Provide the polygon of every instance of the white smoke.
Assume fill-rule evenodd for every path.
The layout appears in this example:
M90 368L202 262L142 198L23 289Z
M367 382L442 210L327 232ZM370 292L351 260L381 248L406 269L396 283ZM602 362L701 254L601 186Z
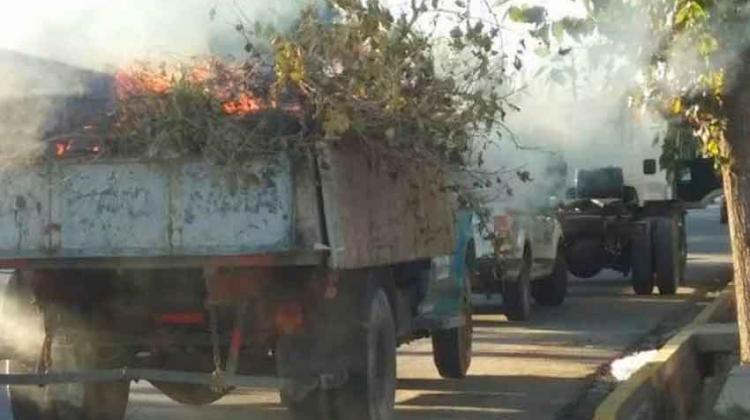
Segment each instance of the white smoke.
M110 0L71 0L67 1L39 0L18 1L4 0L4 9L0 17L0 47L80 66L100 70L124 64L136 59L169 56L188 56L215 53L242 53L243 42L235 27L239 21L260 22L284 30L311 0L299 0L272 2L256 0Z

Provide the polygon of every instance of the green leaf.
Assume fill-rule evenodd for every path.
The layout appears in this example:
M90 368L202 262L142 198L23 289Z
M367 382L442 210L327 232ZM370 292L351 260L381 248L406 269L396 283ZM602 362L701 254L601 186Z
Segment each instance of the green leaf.
M707 19L707 13L701 5L695 1L687 0L680 5L675 15L675 24L678 26L691 26L695 24L699 21Z
M541 6L525 6L521 7L517 6L513 6L509 8L508 15L511 20L518 23L526 23L540 25L546 22L548 14L547 9Z
M563 24L559 22L556 22L552 24L552 31L555 37L558 42L562 42L564 36L565 30L565 28Z

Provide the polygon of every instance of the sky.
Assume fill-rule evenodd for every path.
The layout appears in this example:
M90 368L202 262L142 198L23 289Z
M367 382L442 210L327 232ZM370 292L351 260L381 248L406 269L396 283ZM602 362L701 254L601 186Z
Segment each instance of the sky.
M0 0L0 48L17 50L78 65L99 69L108 66L116 66L133 59L164 55L186 56L219 50L228 51L243 44L233 28L240 9L251 21L257 18L278 23L296 15L303 5L315 0L290 0L278 1L254 0L9 0ZM548 7L553 17L583 11L579 0L512 0L509 4L542 4ZM383 0L395 10L404 5L404 0ZM219 11L215 19L209 19L209 12L213 6ZM480 2L475 0L474 5L481 12Z

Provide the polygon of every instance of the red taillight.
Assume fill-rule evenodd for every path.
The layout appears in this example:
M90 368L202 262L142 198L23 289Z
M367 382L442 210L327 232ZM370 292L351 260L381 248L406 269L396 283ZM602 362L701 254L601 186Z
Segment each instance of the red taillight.
M176 312L174 313L165 313L156 315L155 320L157 324L168 325L205 325L206 321L204 312Z
M301 330L304 324L304 319L302 306L297 302L288 302L279 306L276 310L274 319L278 331L283 334L292 334Z

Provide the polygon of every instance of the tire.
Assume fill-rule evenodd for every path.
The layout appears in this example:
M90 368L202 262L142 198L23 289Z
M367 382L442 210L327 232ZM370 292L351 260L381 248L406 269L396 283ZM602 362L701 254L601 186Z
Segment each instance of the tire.
M522 266L517 279L513 282L507 282L504 286L503 302L507 318L512 321L525 321L529 319L531 302L530 283L531 267L532 261L530 251L526 248L523 258Z
M396 329L389 302L384 291L379 288L367 298L364 320L365 329L358 334L356 348L362 349L361 367L352 369L347 382L339 388L330 390L316 389L300 401L289 403L289 409L294 420L393 420L394 414L396 379Z
M680 229L678 222L674 218L668 217L655 218L652 224L654 229L652 237L653 239L653 250L655 266L656 281L660 294L665 295L671 295L675 294L681 280L682 272L682 253Z
M460 379L465 377L471 364L473 329L471 299L471 284L476 273L473 255L470 251L467 255L466 271L467 275L464 280L465 292L461 302L465 323L459 327L445 330L433 331L432 336L433 360L441 377L451 379Z
M2 318L6 320L14 319L19 325L23 324L27 331L33 330L35 334L41 333L43 329L41 317L33 303L34 298L32 292L28 286L24 284L19 274L15 273L10 277L3 294ZM26 420L45 419L45 401L44 388L33 386L17 386L9 385L8 390L11 411L15 420ZM17 360L9 360L7 370L11 373L27 373L31 371L31 365ZM41 338L28 344L33 348L42 344Z
M536 303L542 306L558 306L562 304L566 298L568 285L568 269L562 246L558 246L552 273L532 283L531 293Z
M124 418L129 394L129 382L116 382L114 383L101 383L49 385L45 387L29 386L9 386L9 394L11 407L15 420L116 420ZM75 347L60 344L60 336L52 344L52 355L53 365L50 371L64 371L77 369L106 367L94 360L92 351L80 344ZM32 303L33 294L18 275L13 275L6 291L3 312L8 310L8 302L15 302L14 309L25 315L28 321L38 324L43 324L41 311L36 311ZM10 360L8 369L14 373L27 373L34 372L34 365L26 361Z
M652 242L649 228L644 234L633 238L630 245L631 261L631 281L634 292L638 295L652 295L654 287L654 279L652 257Z

